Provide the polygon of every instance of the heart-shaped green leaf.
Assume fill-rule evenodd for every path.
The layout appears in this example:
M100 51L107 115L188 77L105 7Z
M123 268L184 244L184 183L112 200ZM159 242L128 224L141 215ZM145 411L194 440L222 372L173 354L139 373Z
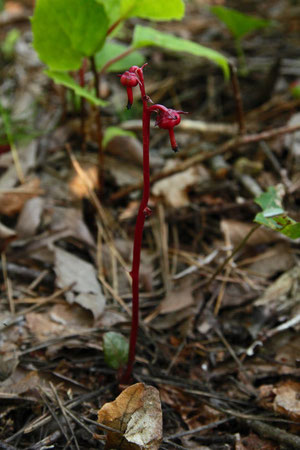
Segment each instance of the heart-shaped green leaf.
M75 70L79 68L83 57L90 57L103 46L105 40L108 27L108 18L103 5L94 0L37 0L36 6L32 20L32 26L34 38L33 43L35 49L38 53L41 60L45 63L53 70Z

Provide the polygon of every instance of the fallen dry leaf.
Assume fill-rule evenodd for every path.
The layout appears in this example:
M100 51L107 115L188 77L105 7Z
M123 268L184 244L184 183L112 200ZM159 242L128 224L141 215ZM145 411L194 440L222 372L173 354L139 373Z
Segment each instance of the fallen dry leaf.
M18 223L17 221L16 229L18 233L19 238L26 238L34 236L39 226L41 221L45 203L45 200L41 197L36 197L28 200L25 204L18 218Z
M221 220L221 229L224 235L227 236L233 247L237 246L241 242L254 226L254 223L247 223L231 219ZM250 237L246 242L246 246L253 246L270 243L276 241L281 238L279 234L263 228L258 228Z
M0 222L0 252L2 253L6 248L9 244L9 243L15 239L16 239L17 235L15 231L9 228Z
M299 396L300 388L300 383L289 380L280 386L274 389L275 397L273 404L275 411L285 415L289 416L292 420L300 422L300 400Z
M158 309L160 314L165 314L181 310L189 307L194 304L194 299L192 295L192 286L184 286L179 290L169 292L159 305Z
M40 189L40 182L39 178L35 178L17 187L9 190L4 190L0 192L0 213L6 215L10 216L15 214L21 210L26 202L31 198L36 197L44 192Z
M74 255L59 248L55 247L55 271L57 278L56 282L59 288L67 288L74 285L65 295L68 302L72 304L74 302L91 311L96 319L102 314L105 304L105 297L104 297L99 283L97 279L94 267L89 263L81 259Z
M107 403L98 411L98 422L115 429L120 432L108 432L107 437L106 449L134 450L141 449L155 450L159 449L160 442L162 438L162 414L159 393L156 388L141 383L137 383L124 390L113 402Z
M167 204L175 208L183 207L189 205L188 188L194 185L207 181L210 177L208 172L202 165L198 165L161 180L155 183L152 189L152 193L156 196L162 196ZM172 160L169 160L166 166L166 170L171 169L179 163Z

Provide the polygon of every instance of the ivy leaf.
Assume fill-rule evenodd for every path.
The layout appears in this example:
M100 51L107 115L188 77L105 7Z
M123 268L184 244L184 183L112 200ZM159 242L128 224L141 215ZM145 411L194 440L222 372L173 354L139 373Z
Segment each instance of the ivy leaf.
M240 39L241 38L250 32L254 31L254 30L266 27L270 25L271 21L260 18L253 16L244 14L234 9L228 8L221 6L215 6L210 9L227 27L236 39Z
M112 41L107 41L99 52L95 56L96 65L98 70L101 70L104 65L109 61L125 52L129 47L124 44L119 43ZM107 72L122 72L126 70L133 65L141 66L145 60L144 56L138 51L134 51L108 67Z
M129 345L127 341L122 334L115 332L108 332L103 335L103 343L104 357L106 364L110 367L114 369L118 369L126 364L128 357Z
M75 70L79 68L83 57L90 57L101 48L105 41L108 27L108 18L103 5L94 0L39 0L37 1L32 21L32 26L34 38L33 43L35 49L38 53L41 60L45 63L53 70Z
M221 66L221 67L227 80L229 77L229 68L227 59L223 55L216 51L203 46L192 41L177 37L170 34L161 32L152 28L139 25L135 26L132 45L136 49L147 46L158 46L169 50L186 52L193 55L206 58Z
M93 93L88 91L87 89L82 87L74 81L74 79L66 73L56 71L46 70L45 72L49 77L53 79L55 83L60 84L74 91L78 95L85 98L93 104L97 106L106 106L107 102L104 101L96 97Z

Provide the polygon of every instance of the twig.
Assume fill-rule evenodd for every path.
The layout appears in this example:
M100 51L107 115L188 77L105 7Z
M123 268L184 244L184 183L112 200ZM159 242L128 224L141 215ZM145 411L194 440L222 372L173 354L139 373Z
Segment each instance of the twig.
M97 138L98 144L98 177L99 191L102 192L103 182L103 171L104 157L102 145L102 132L101 115L100 110L97 106L95 109L96 113ZM94 56L91 56L90 60L92 72L93 74L96 93L97 98L100 99L100 80L96 65L95 58Z
M82 144L82 150L84 154L86 150L86 137L85 116L85 99L84 97L80 97L80 116L81 124ZM80 68L78 73L79 75L79 82L81 87L84 88L85 84L85 74L87 66L87 60L88 59L84 58L82 64L81 68Z
M135 51L135 48L131 47L125 51L117 56L106 62L100 71L100 75L104 74L110 66L116 62L117 62L130 54L134 51Z
M45 394L42 389L43 388L39 387L39 392L43 401L46 405L49 411L56 423L60 431L59 435L63 435L68 442L69 438L63 427L61 422L60 422L55 410L52 407L48 401Z
M5 252L1 252L1 259L3 276L5 287L7 294L8 300L9 302L10 312L13 316L15 313L15 306L13 298L12 284L7 272L7 265L6 256Z
M203 426L197 427L197 428L186 431L181 432L171 435L167 436L163 441L165 442L165 440L175 439L187 436L192 435L205 431L216 428L225 423L227 423L235 420L235 418L231 417L227 418L225 418L208 424Z
M13 442L16 438L24 433L26 434L34 431L49 423L52 417L49 413L46 413L37 419L35 419L28 425L24 426L20 429L13 435L6 439L6 442ZM111 383L97 390L90 393L84 394L78 397L74 400L68 400L64 405L71 409L95 397L99 397L102 393L111 389L116 386L116 383Z
M277 428L265 423L259 421L247 420L246 422L250 428L251 428L260 435L264 438L269 438L276 442L281 444L287 446L288 449L294 449L299 450L300 446L300 437L293 434L287 432L281 428Z
M231 77L232 86L233 90L236 107L236 113L237 121L239 128L239 132L242 136L244 134L246 130L245 126L244 113L242 100L239 82L237 74L237 70L235 64L231 61L229 61L229 65Z
M300 124L293 126L285 126L265 131L255 134L250 134L236 137L226 142L215 151L197 154L179 164L174 168L161 172L150 177L150 184L178 173L186 170L194 165L205 161L217 155L223 154L230 150L236 149L241 146L257 142L263 140L268 140L278 136L290 133L294 133L300 129ZM110 197L110 201L115 201L120 199L137 190L142 189L142 182L123 189L117 192Z
M244 247L245 244L253 233L260 227L260 224L255 224L248 233L242 240L235 248L232 252L216 270L209 280L207 282L207 286L209 286L212 282L220 273L223 269L239 250Z
M61 431L59 430L57 430L55 431L38 442L37 441L34 445L30 446L28 450L39 450L49 448L54 448L49 446L57 441L61 436ZM10 448L6 449L9 450L9 449ZM0 448L1 450L1 446Z
M211 135L225 135L231 136L236 135L238 131L238 127L234 124L220 123L212 123L200 120L183 119L178 126L178 131L188 132L195 133L201 133ZM126 121L121 124L122 129L132 131L137 130L141 130L142 126L140 121L135 119ZM150 129L155 128L155 122L150 122Z
M73 438L68 440L70 441L69 442L72 440L75 442L75 448L76 446L77 450L80 450L78 442L70 421L65 409L65 408L53 384L50 381L50 386L54 394L57 401L59 407L62 413L68 427L71 433L72 437Z

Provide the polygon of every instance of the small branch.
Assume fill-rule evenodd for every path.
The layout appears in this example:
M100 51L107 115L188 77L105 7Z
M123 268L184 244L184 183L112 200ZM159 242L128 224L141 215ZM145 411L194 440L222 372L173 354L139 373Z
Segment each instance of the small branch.
M100 72L101 75L105 73L110 66L116 62L117 62L130 54L136 50L132 47L131 47L125 51L117 56L106 62L104 66L102 68Z
M244 112L241 94L239 82L237 74L237 70L236 67L232 61L229 61L229 65L231 77L232 86L236 105L236 113L237 121L239 128L239 132L242 136L245 133L246 129L245 127Z
M100 109L96 106L96 122L97 130L98 152L98 180L99 192L102 192L103 182L104 156L103 152L102 143L102 129ZM96 95L100 100L100 80L99 75L97 71L96 64L94 55L90 58L92 73L93 73L95 89L96 91Z
M119 18L117 21L110 26L107 32L107 36L113 32L116 27L120 24L122 20L124 20L123 18Z
M90 58L92 72L93 74L95 87L97 99L98 97L100 100L100 90L99 88L100 84L100 80L99 75L97 71L96 65L95 58L96 57L92 56Z
M256 142L263 140L268 140L281 135L292 133L300 130L300 125L293 126L286 126L264 131L259 133L240 136L234 138L226 142L213 152L199 153L192 157L184 161L173 168L159 173L151 177L150 184L173 175L177 173L182 172L195 165L210 159L215 156L226 153L227 151L236 149L241 146ZM117 192L110 197L110 201L115 201L120 199L137 190L142 189L142 183L138 183L121 190Z
M86 140L85 119L85 98L81 96L80 101L80 112L81 124L82 144L82 150L84 154L86 150ZM85 74L87 66L87 59L85 58L84 57L82 65L78 72L80 86L83 87L85 86Z
M236 254L240 249L242 249L250 237L260 226L260 224L255 224L251 230L248 233L242 240L235 248L232 252L216 270L212 276L207 282L207 286L209 286L220 273L228 263Z
M285 446L289 449L300 449L300 437L296 435L287 432L281 428L277 428L268 424L261 422L262 421L247 420L246 422L251 429L252 429L264 438L268 438L274 441L278 444L278 443Z

